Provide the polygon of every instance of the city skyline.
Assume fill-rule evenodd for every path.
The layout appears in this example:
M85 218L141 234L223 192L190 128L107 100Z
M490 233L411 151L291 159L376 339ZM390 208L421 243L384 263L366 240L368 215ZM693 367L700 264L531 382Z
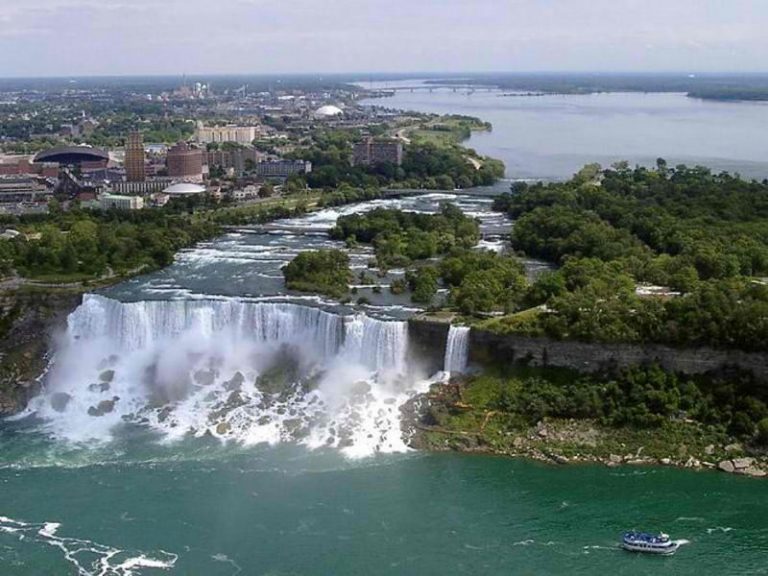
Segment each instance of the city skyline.
M438 1L372 0L364 3L342 0L322 3L298 0L287 5L254 0L235 0L214 6L200 0L171 0L159 4L146 0L26 0L0 0L0 77L205 74L344 73L539 71L712 72L758 72L766 69L761 57L768 49L768 37L762 32L768 22L768 6L756 0L735 0L727 4L714 0L682 0L675 2L628 0L605 1L515 0Z

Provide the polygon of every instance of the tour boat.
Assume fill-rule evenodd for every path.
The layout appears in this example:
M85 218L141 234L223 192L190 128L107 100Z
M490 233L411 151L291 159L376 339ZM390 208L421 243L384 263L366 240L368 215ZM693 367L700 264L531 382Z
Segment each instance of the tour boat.
M665 555L674 554L680 546L680 542L671 540L669 535L663 533L655 534L633 531L624 533L622 540L621 547L628 551L634 552Z

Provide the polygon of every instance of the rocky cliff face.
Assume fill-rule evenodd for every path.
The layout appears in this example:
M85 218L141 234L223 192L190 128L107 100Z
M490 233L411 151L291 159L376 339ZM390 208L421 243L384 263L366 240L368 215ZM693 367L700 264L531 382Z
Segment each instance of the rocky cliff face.
M591 373L648 364L657 364L666 370L687 375L694 375L725 372L732 369L751 372L760 380L768 382L768 353L748 353L735 350L718 350L707 348L675 348L651 344L612 344L563 341L514 335L501 335L473 329L470 334L469 363L481 366L502 362L568 368L585 373ZM434 372L442 368L449 325L445 322L428 320L419 318L409 321L409 334L412 354Z
M443 369L447 339L451 324L447 322L416 319L410 319L409 324L409 365L420 365L426 373L431 374Z
M756 378L768 382L768 353L748 353L735 350L716 350L708 348L675 348L651 344L611 344L565 341L510 335L499 335L487 332L472 330L470 342L470 362L480 364L502 361L524 363L534 366L552 366L568 368L587 373L651 364L656 364L668 371L688 375L695 375L721 372L736 368L754 374Z
M22 288L0 292L0 417L16 413L24 408L31 397L37 393L39 385L38 380L47 365L47 356L56 333L65 328L67 316L80 304L81 294L75 292L38 289Z

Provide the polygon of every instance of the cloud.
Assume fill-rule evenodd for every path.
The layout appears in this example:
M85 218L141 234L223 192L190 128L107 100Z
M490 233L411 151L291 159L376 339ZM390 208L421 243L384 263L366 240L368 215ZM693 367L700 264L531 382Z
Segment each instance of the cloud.
M208 72L225 73L474 70L756 70L765 68L761 56L768 48L768 37L763 32L768 22L768 2L753 0L559 0L215 0L0 0L0 68L7 75L49 75Z

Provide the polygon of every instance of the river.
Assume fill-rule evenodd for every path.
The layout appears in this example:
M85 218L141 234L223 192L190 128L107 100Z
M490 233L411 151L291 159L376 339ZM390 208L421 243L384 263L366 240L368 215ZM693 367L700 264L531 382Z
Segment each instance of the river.
M512 224L492 211L486 190L459 195L437 194L364 203L261 226L242 227L180 254L171 267L86 297L61 337L46 377L46 390L21 416L0 423L0 573L12 575L191 575L550 574L766 574L768 545L768 483L718 474L654 468L555 467L498 458L408 452L400 433L400 406L439 376L425 372L409 353L405 319L419 308L374 286L385 285L403 271L380 278L362 277L357 291L368 300L343 305L283 290L279 268L302 249L339 246L326 233L339 215L386 205L431 213L448 199L481 219L487 248L500 249L504 243L494 236ZM645 558L622 553L615 545L622 529L663 529L688 542L674 558ZM366 272L371 250L362 247L351 254L356 272ZM462 361L461 350L453 350L451 364ZM455 334L452 349L467 340Z
M741 173L745 177L761 179L768 177L768 132L764 128L768 123L768 102L718 102L689 98L684 94L607 93L586 95L554 95L522 96L484 89L477 90L436 88L431 92L422 89L398 91L395 96L368 100L362 103L398 109L441 114L459 114L478 117L493 124L493 132L475 133L467 144L482 154L504 160L510 179L565 180L587 163L597 162L606 167L617 161L626 160L633 164L652 165L662 156L672 166L682 163ZM372 86L381 89L398 87L398 83L380 83ZM407 86L422 86L419 81L408 81Z

